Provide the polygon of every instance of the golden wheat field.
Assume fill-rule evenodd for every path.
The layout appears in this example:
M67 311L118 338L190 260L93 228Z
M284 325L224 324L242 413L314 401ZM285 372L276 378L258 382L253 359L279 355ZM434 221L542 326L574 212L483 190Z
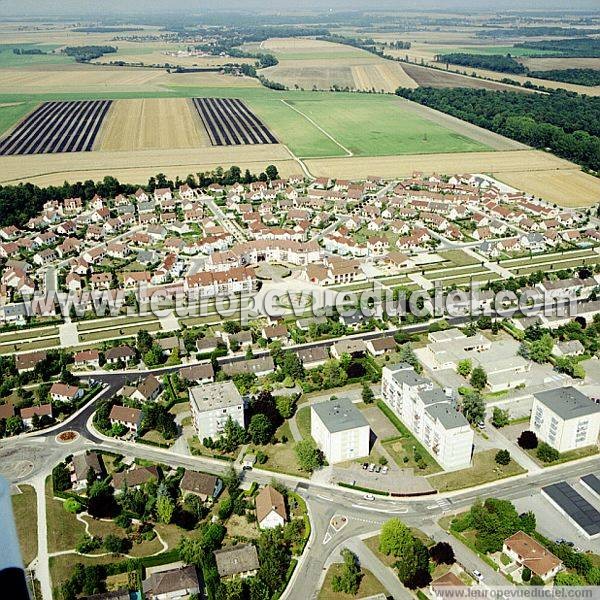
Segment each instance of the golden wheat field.
M69 64L67 65L48 65L18 69L0 69L0 93L13 93L17 90L22 93L90 93L171 91L179 86L184 87L256 87L260 86L256 79L245 77L236 77L215 72L193 73L168 73L163 69L115 67L96 65Z
M414 88L418 87L416 82L406 73L400 64L389 61L382 60L376 63L367 65L357 65L352 67L352 73L356 89L365 90L373 89L393 93L399 87Z
M236 165L243 169L248 168L253 172L262 172L268 164L276 164L282 173L299 173L300 167L283 145L276 144L218 147L207 147L195 149L180 149L68 153L19 156L0 156L0 183L12 183L20 181L29 181L41 185L60 184L66 180L73 181L89 179L99 180L108 174L129 182L142 182L159 172L173 176L210 170L220 166L227 168L232 165Z
M136 99L118 100L113 103L100 132L94 148L99 151L128 151L158 149L197 148L211 145L207 134L190 100L185 98L154 98L150 99Z
M600 180L575 168L571 170L501 172L496 174L498 179L509 185L526 191L549 202L568 207L588 206L600 202Z
M364 177L374 173L384 177L409 176L413 171L450 173L459 172L484 173L493 175L509 185L563 206L588 206L600 201L600 180L584 173L573 163L536 150L515 150L509 151L399 156L367 157L348 157L306 160L306 164L313 175L339 177L354 179ZM523 171L523 165L527 165L528 171Z
M532 71L539 71L559 69L582 69L587 68L600 70L600 58L568 57L553 58L541 57L523 57L518 60Z

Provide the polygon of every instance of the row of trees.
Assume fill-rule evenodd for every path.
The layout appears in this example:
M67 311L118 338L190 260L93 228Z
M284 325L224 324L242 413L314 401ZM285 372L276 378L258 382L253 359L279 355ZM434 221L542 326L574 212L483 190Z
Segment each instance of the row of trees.
M444 54L436 55L435 60L439 62L484 69L515 74L527 73L526 67L515 59L509 54L505 55L495 54L450 53Z
M45 203L51 200L62 200L73 197L81 197L84 202L90 201L96 194L104 198L115 198L118 194L131 195L140 187L151 193L157 188L175 188L184 183L193 188L203 188L213 183L219 183L223 185L231 185L238 182L248 184L258 180L266 181L280 177L274 164L267 166L265 171L256 176L247 169L243 172L239 167L234 165L227 169L219 167L209 172L190 174L184 179L169 180L162 172L150 178L145 185L120 183L115 177L107 176L100 181L87 180L83 182L70 183L66 182L60 186L39 187L31 183L0 186L0 226L14 225L21 227L31 218L37 216L41 211Z
M593 171L600 171L600 98L583 96L561 90L543 94L526 94L515 92L462 88L445 89L427 88L409 89L400 87L396 93L401 96L436 109L537 148L547 148L555 154L578 163Z
M595 86L600 85L600 69L582 68L580 69L556 69L540 71L530 71L529 75L533 77L580 85L591 86Z

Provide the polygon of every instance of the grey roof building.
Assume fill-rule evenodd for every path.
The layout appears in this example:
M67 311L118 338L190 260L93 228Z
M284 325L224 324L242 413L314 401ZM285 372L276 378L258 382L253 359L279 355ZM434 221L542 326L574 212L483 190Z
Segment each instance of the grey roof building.
M330 433L342 431L368 425L367 421L363 415L348 398L341 398L311 405L314 410Z
M534 394L535 398L562 419L567 420L584 416L600 413L600 404L597 404L582 392L571 386L558 388Z

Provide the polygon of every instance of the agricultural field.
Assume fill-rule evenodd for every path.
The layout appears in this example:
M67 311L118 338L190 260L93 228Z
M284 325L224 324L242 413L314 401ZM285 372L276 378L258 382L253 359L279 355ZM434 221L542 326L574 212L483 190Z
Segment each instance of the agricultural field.
M522 57L519 62L520 62L533 71L540 71L560 69L600 69L600 58L570 57Z
M402 65L378 57L360 49L349 46L319 40L299 38L277 38L267 40L255 49L262 51L269 51L278 57L279 64L264 70L264 75L269 79L283 84L291 89L320 90L329 90L334 87L345 89L393 93L400 86L413 88L418 86L404 71Z
M224 146L246 144L276 144L277 140L262 121L251 111L243 101L233 98L195 98L193 102L207 131L213 146Z
M106 121L99 135L94 149L102 152L181 148L195 148L209 146L210 140L189 99L183 98L147 98L115 101L107 116Z
M57 153L72 152L84 152L91 151L98 131L111 104L110 100L93 100L88 101L60 102L45 102L25 119L4 139L0 143L0 155Z
M0 135L3 134L17 123L37 106L37 102L30 102L24 101L22 102L12 102L0 103Z
M403 69L420 87L448 88L463 87L478 89L501 90L513 91L515 90L528 91L517 87L496 82L479 79L456 73L439 69L434 69L422 66L411 64L404 64Z
M600 201L600 180L575 168L561 170L500 172L496 173L499 180L516 188L523 189L534 195L547 201L568 207L590 206Z

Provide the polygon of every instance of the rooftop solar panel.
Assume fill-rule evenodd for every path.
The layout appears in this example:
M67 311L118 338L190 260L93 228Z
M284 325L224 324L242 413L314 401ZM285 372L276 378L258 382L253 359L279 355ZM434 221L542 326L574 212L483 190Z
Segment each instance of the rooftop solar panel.
M572 519L580 529L582 529L588 536L592 537L600 534L600 512L567 483L563 481L542 488L542 492Z

